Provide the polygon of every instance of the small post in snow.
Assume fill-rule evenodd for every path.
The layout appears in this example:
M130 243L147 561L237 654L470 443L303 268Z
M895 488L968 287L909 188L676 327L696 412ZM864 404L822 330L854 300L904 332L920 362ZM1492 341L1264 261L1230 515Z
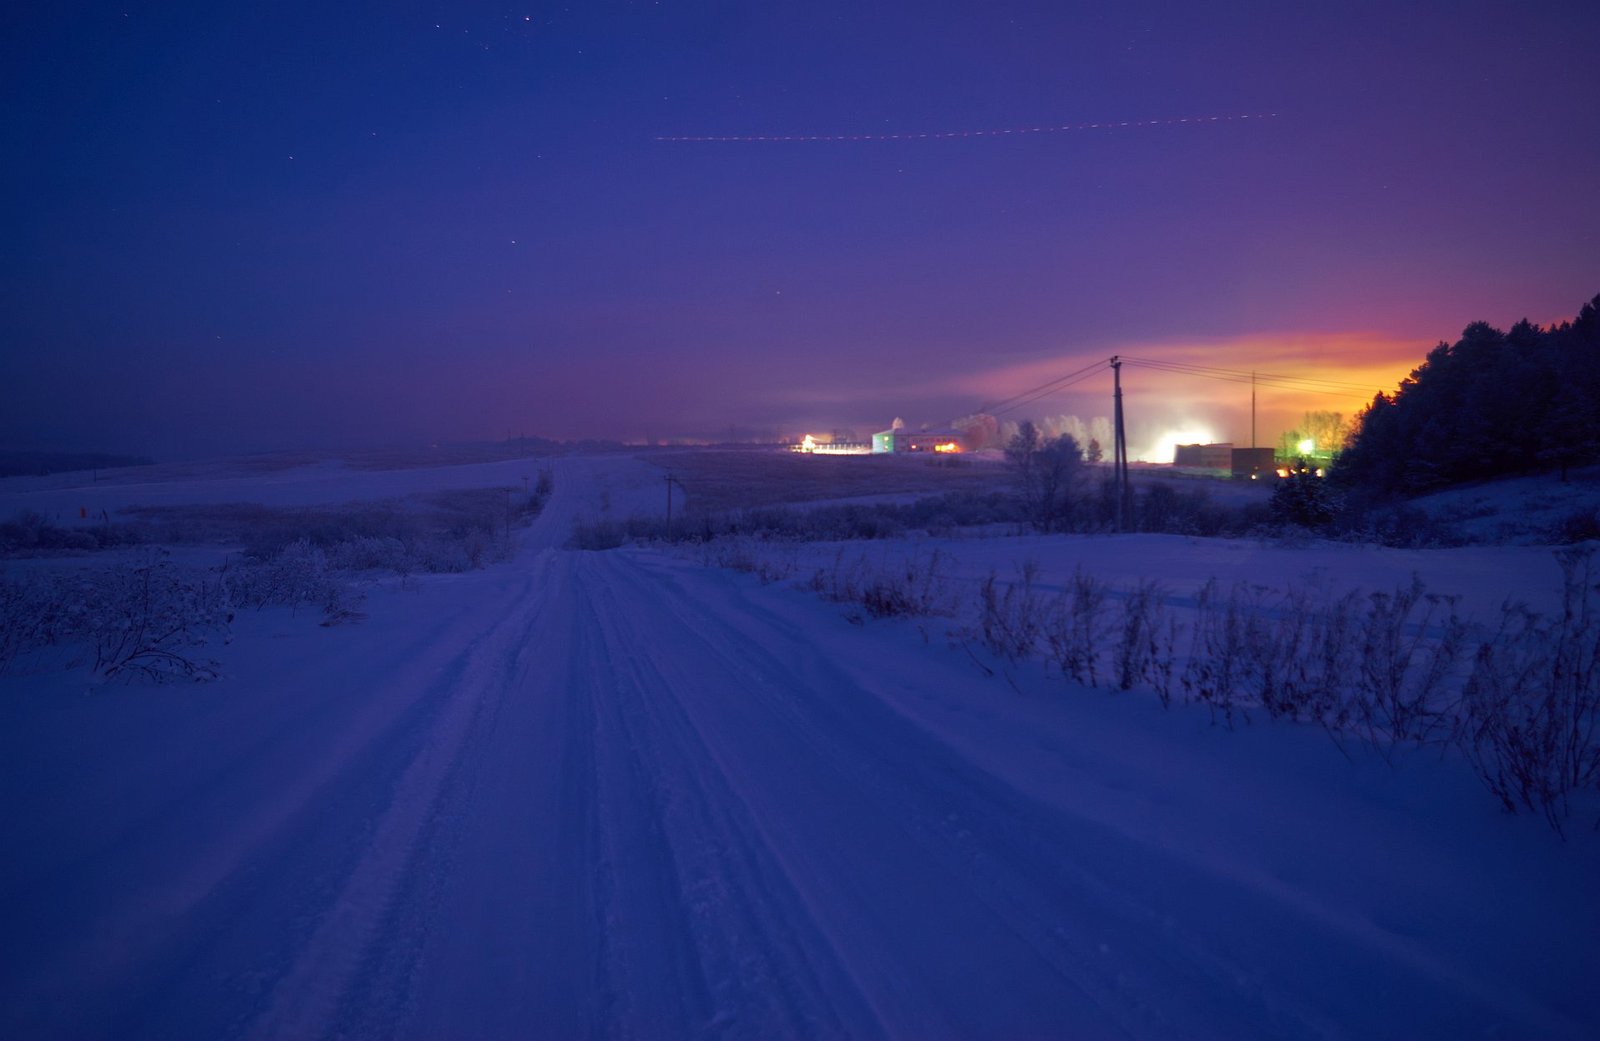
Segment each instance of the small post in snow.
M672 488L675 483L680 490L684 490L683 485L670 473L663 478L666 484L666 538L670 543L672 535Z

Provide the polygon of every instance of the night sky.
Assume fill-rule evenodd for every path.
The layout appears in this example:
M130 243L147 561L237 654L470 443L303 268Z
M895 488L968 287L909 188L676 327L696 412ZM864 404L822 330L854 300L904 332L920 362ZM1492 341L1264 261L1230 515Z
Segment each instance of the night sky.
M1431 346L1471 322L1561 321L1600 290L1600 3L1138 4L863 2L468 4L82 4L24 1L0 12L0 228L0 447L126 451L168 457L286 448L389 445L527 435L675 439L883 429L894 416L933 426L1114 353L1308 375L1391 389ZM1248 387L1125 370L1133 440L1189 423L1219 438L1248 439ZM1305 408L1356 409L1366 397L1264 395L1263 439ZM1037 415L1109 413L1109 375L1032 406ZM867 135L867 140L671 142L665 136ZM886 135L1081 126L1039 133L892 139Z

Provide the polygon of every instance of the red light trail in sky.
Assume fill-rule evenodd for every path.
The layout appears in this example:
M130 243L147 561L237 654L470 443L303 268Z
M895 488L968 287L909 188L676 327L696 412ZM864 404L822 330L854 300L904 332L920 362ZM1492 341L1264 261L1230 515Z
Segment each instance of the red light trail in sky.
M1208 124L1268 119L1278 113L1262 113L1139 120L1095 122L1000 129L887 133L820 134L684 135L660 135L653 139L658 142L834 142L901 141L1013 136L1078 131Z

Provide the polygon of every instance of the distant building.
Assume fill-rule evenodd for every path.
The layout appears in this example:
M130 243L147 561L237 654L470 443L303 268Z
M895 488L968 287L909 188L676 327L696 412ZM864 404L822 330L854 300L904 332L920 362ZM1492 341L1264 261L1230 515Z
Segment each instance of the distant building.
M1232 443L1215 443L1211 444L1175 445L1174 465L1180 467L1226 471L1231 471L1233 464L1232 454L1234 450Z
M1174 466L1227 473L1236 478L1256 479L1261 475L1275 473L1275 451L1271 448L1239 448L1230 443L1175 445Z
M809 454L828 455L870 455L874 448L872 442L840 439L836 436L823 435L817 436L807 434L797 443L791 446L792 451Z
M896 454L920 452L933 453L957 453L962 451L962 435L954 430L927 430L914 432L897 427L873 434L872 451L876 454Z
M1275 453L1273 448L1233 448L1231 455L1231 473L1234 478L1245 478L1254 480L1266 475L1275 475L1276 471Z

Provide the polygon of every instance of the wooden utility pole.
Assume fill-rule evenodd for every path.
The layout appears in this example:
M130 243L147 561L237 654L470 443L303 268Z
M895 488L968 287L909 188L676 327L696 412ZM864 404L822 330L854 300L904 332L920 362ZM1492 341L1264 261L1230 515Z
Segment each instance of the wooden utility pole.
M1114 476L1117 499L1117 530L1125 530L1129 492L1128 477L1128 456L1125 431L1122 392L1120 381L1120 356L1114 356L1109 360L1114 374Z

